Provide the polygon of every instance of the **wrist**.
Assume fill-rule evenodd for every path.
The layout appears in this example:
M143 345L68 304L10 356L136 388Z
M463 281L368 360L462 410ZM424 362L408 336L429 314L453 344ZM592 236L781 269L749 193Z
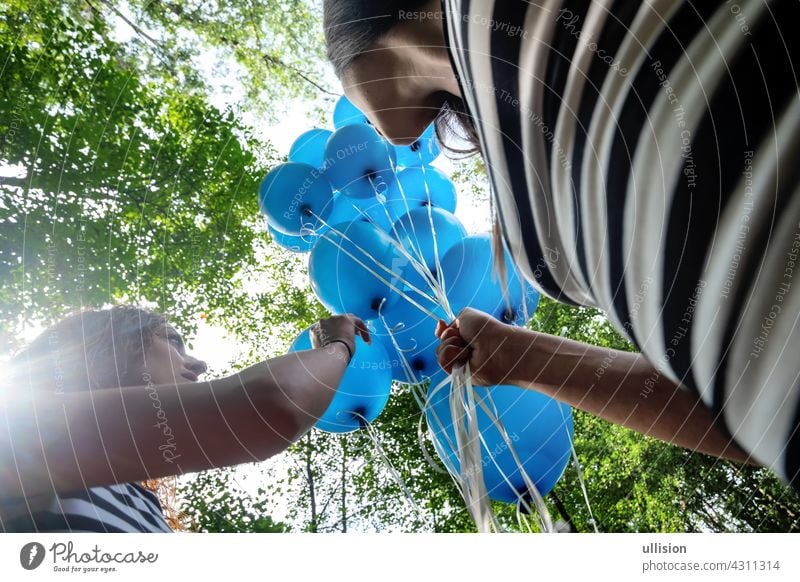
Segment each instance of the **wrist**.
M331 354L345 362L345 365L348 365L352 359L353 355L353 349L345 340L336 338L338 339L331 339L321 347Z
M502 340L504 348L501 364L506 372L510 384L528 387L534 384L538 386L560 384L562 379L558 377L561 369L560 360L564 353L563 338L533 331L525 328L508 325L504 325Z
M535 353L534 339L536 335L525 329L501 323L497 332L497 340L494 345L503 345L497 352L500 356L499 363L507 378L507 383L516 385L529 378L529 368Z

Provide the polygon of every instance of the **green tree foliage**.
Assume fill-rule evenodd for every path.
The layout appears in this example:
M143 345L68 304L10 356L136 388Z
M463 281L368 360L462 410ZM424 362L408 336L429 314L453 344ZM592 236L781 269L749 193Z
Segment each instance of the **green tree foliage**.
M24 320L49 321L62 315L65 310L123 300L147 301L174 315L179 326L190 331L200 312L228 311L230 299L242 294L241 271L260 267L254 249L267 240L259 223L255 192L265 167L275 160L269 145L258 143L232 115L209 106L203 94L186 90L179 82L149 82L134 65L136 57L111 39L107 21L82 2L11 2L0 8L0 60L3 64L0 91L0 166L19 168L18 176L0 179L2 239L0 243L0 320L8 334Z
M158 57L173 69L185 68L188 63L202 55L207 58L212 48L230 80L231 72L229 62L239 65L234 77L236 89L241 89L250 108L261 113L270 113L278 102L291 98L317 99L321 94L336 97L329 86L329 72L324 60L323 37L320 22L321 2L301 0L210 0L136 0L130 3L136 14L128 22L137 30L140 41L154 48ZM142 27L159 30L159 38L155 39L142 31Z
M274 521L266 512L270 503L269 490L260 487L253 496L236 483L235 472L229 468L213 471L208 471L198 474L179 489L183 500L183 509L190 531L212 533L283 533L291 530L287 524Z

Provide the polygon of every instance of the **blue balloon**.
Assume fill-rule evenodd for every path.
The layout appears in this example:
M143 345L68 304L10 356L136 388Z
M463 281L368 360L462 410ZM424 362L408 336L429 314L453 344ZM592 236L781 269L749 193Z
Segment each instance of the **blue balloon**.
M423 134L412 144L405 146L395 146L397 157L397 165L403 167L414 167L429 164L439 156L440 150L438 142L435 133L435 128L434 124L430 124Z
M538 392L513 386L501 385L487 388L475 386L478 428L483 438L481 446L484 483L491 499L506 502L517 502L520 497L531 502L522 471L526 474L542 495L549 493L560 478L570 458L574 428L571 408ZM429 391L429 400L426 406L426 419L435 437L437 451L450 469L459 472L460 465L455 451L457 447L449 399L450 384L437 391ZM500 419L508 437L507 443L492 417ZM523 466L521 471L510 449L509 444ZM489 415L479 406L482 401L493 414Z
M370 123L366 115L362 112L354 105L349 100L346 96L342 95L337 101L334 107L333 118L334 127L338 129L350 124L368 124Z
M344 194L358 198L374 198L376 194L385 196L388 189L394 181L394 170L396 163L396 155L392 146L377 133L374 128L368 125L347 125L334 132L328 140L325 149L326 174L334 188Z
M316 243L319 237L315 234L311 234L299 236L289 235L282 233L268 225L268 230L271 237L274 242L283 248L292 252L301 253L309 252Z
M445 290L452 312L458 314L464 307L471 307L483 311L504 322L522 325L530 318L538 303L539 294L526 282L522 279L509 254L505 254L508 303L503 294L501 283L493 275L493 254L490 234L478 234L468 236L452 246L442 259L441 265L445 286Z
M395 223L393 231L398 236L398 240L409 252L414 257L421 261L431 273L436 273L437 255L440 260L451 247L460 241L467 235L466 230L458 219L451 213L445 210L428 206L416 208L402 217Z
M442 171L432 167L419 168L401 168L397 173L395 180L387 192L387 198L390 204L390 211L395 221L408 212L416 208L428 205L454 213L456 208L456 190L454 184Z
M331 212L333 195L331 185L320 170L308 164L289 162L277 166L270 171L261 183L259 190L259 204L261 212L267 216L270 225L276 230L285 234L298 235L319 231L323 224L317 217L326 220Z
M339 194L334 197L333 210L327 221L331 224L343 223L358 220L368 222L372 222L386 232L390 232L392 223L390 220L388 210L385 203L379 201L376 197L370 198L355 198Z
M320 301L333 313L353 313L365 320L373 319L379 315L378 311L383 301L383 308L390 306L399 297L392 287L400 288L398 279L405 260L394 246L388 235L374 225L362 221L333 225L316 244L309 257L309 273L312 287ZM386 266L385 270L378 265Z
M382 342L373 339L369 345L356 335L356 348L354 356L346 369L337 391L325 412L316 423L315 427L326 432L341 433L351 432L362 427L363 417L369 422L374 421L384 409L389 399L391 388L390 363ZM309 332L305 330L292 344L290 352L312 349Z
M397 363L393 368L393 379L401 382L420 383L429 378L434 385L447 376L436 360L436 350L440 342L434 334L438 319L447 319L442 308L433 308L435 319L406 301L398 301L383 313L383 321L375 321L376 330L375 335L382 337L389 353L390 360ZM400 363L406 361L414 377L409 378L407 368Z
M326 129L319 129L315 128L307 131L300 135L293 143L289 151L288 160L291 162L296 162L305 163L320 168L324 165L325 155L324 150L328 139L333 132Z
M367 323L375 326L379 331L375 332L372 336L376 341L380 341L386 351L388 358L390 373L393 380L397 380L401 382L407 382L406 376L403 371L404 369L399 353L394 345L390 336L385 331L379 320L374 320Z

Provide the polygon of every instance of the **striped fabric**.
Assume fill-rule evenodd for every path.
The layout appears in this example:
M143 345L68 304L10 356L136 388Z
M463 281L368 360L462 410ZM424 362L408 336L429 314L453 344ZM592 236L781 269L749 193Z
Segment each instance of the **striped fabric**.
M156 495L137 484L130 483L93 488L68 495L58 496L47 501L31 500L30 507L20 504L13 508L7 507L1 512L0 531L13 532L66 533L89 532L118 533L163 533L172 531L165 521L160 503Z
M791 483L800 472L799 397L800 353L800 104L798 89L800 3L795 0L765 1L597 0L593 1L443 0L448 44L467 107L475 119L507 245L526 276L543 293L563 302L600 308L666 377L698 395L740 447Z

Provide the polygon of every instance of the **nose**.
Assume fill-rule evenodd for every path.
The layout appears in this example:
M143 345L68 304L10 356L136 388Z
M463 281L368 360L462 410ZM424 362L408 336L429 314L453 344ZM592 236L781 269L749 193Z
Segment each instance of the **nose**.
M371 122L379 134L395 146L407 146L415 143L437 116L440 109L433 108L411 107L403 107L372 112Z
M195 358L191 355L187 355L186 358L187 361L185 365L190 371L199 376L207 371L208 367L206 363L202 360Z
M406 146L414 143L438 115L441 109L442 101L440 94L419 94L409 95L397 90L394 84L389 85L387 80L365 85L345 88L345 94L366 116L370 123L381 136L395 146Z

